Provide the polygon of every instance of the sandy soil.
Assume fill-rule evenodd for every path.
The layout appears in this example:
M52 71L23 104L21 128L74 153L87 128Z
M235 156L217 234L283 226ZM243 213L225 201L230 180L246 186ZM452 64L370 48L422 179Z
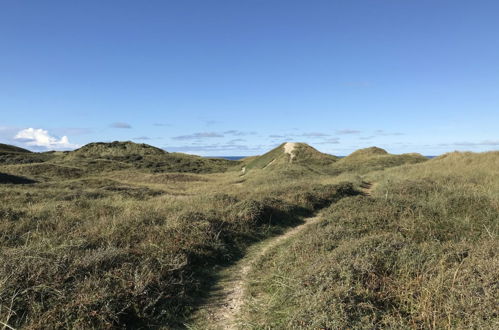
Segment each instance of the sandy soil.
M290 155L290 161L291 163L295 156L293 153L293 152L296 146L296 143L289 142L284 145L284 152Z

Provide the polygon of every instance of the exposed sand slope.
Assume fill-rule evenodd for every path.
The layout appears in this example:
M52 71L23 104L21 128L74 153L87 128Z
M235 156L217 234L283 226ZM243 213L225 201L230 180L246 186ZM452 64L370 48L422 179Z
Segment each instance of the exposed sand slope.
M288 142L284 144L284 152L290 155L290 162L292 162L295 156L293 153L294 150L296 146L296 143Z

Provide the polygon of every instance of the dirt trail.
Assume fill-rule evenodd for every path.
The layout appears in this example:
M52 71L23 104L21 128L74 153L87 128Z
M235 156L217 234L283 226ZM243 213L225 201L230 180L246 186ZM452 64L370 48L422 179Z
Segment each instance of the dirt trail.
M308 226L321 220L321 216L316 216L304 219L305 222L287 231L282 235L267 240L253 246L249 250L247 255L236 264L222 271L220 275L220 279L204 306L201 306L198 313L194 318L195 326L188 326L192 329L237 329L237 317L244 302L244 290L245 284L248 280L248 275L253 265L272 249L281 243L302 231Z
M237 317L244 303L244 291L245 285L248 281L248 275L251 269L255 264L259 260L271 250L288 239L296 235L311 225L320 222L322 218L320 214L313 217L306 218L303 223L287 231L282 235L268 239L249 248L248 253L238 262L234 265L225 269L219 273L220 278L204 305L200 307L193 319L193 324L188 326L189 329L217 329L232 330L238 328ZM364 194L370 196L375 184L365 182L361 189Z

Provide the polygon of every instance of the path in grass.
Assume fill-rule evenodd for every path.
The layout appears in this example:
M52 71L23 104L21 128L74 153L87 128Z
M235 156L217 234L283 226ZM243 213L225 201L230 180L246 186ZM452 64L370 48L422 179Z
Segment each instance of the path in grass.
M187 326L192 329L237 329L237 317L244 302L244 289L248 280L248 275L253 265L271 250L286 240L298 234L308 226L321 221L321 216L316 216L304 219L303 223L287 231L282 235L268 239L251 247L246 256L234 265L221 271L219 275L220 278L204 305L200 307L194 318L193 325Z
M303 223L287 231L283 234L269 239L254 245L248 249L248 253L234 265L222 270L218 275L219 279L205 303L199 309L193 319L193 324L187 327L191 329L225 329L229 330L238 329L237 318L244 302L244 291L251 268L264 256L271 250L288 239L296 235L311 225L319 222L322 218L320 214L312 217L305 218ZM364 182L361 190L363 194L370 196L375 184Z

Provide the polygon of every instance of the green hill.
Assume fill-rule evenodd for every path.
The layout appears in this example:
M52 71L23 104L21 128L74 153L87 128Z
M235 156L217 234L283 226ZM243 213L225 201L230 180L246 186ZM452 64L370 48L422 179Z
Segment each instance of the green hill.
M296 143L286 142L261 156L249 158L243 161L243 168L245 173L253 169L281 170L286 169L295 169L299 168L322 172L337 161L337 157L319 152L318 150L304 143Z
M47 152L43 153L38 153L32 152L26 149L6 144L0 144L0 164L22 164L39 163L47 161L55 157L55 155Z
M410 164L423 162L429 159L417 153L410 153L397 155L389 154L386 150L376 147L370 147L363 149L359 149L346 157L341 159L332 166L332 171L337 174L344 172L351 172L366 173L370 171L379 170L391 167L398 166L405 164Z
M202 173L223 172L239 162L222 159L210 159L197 156L179 153L171 153L156 147L145 144L139 144L128 141L124 142L118 141L114 142L106 143L100 142L88 144L74 151L67 153L62 160L64 162L70 162L72 166L82 166L92 171L111 170L119 170L129 168L141 169L152 172L181 172Z
M0 143L0 153L4 152L13 153L30 153L32 152L26 149L11 145L5 144Z
M381 148L375 146L362 149L357 150L352 153L348 156L345 158L354 158L369 157L383 155L388 155L387 151Z
M110 143L100 142L90 143L69 153L66 157L67 159L78 158L90 158L113 159L128 159L132 156L140 156L163 155L167 154L164 150L145 144L139 144L128 141L125 142L115 141Z

